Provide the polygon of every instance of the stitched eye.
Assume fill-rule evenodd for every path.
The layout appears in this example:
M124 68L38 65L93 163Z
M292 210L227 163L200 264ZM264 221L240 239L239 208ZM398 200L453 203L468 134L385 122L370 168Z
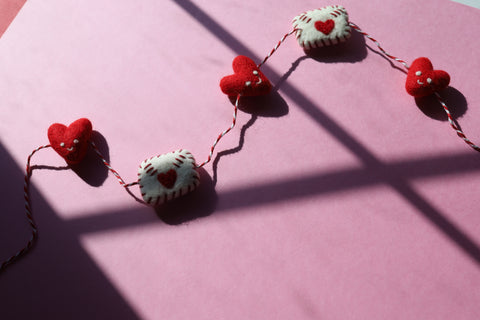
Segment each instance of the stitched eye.
M62 141L60 144L61 147L64 147L65 145L64 141L63 143Z
M427 81L426 79L427 83L431 84L432 83L432 79L431 78L427 78Z
M257 70L253 70L253 74L256 75L258 75L258 71Z
M78 139L74 139L73 142L74 144L78 144L79 142L79 140Z
M245 84L246 86L250 86L251 85L251 81L246 81Z
M417 75L415 76L421 76L422 74L422 72L421 71L417 71L415 74Z

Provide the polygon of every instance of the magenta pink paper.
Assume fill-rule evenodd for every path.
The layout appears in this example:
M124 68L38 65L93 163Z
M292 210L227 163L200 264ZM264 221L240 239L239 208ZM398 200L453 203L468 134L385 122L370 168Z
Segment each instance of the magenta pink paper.
M239 112L236 126L218 145L213 160L201 172L202 185L196 193L157 211L136 202L91 153L85 165L73 172L52 149L41 150L32 160L34 167L31 192L33 212L39 228L39 240L33 251L0 275L0 312L5 319L478 319L480 300L480 213L479 208L480 154L467 146L451 128L436 100L416 101L405 92L403 66L383 57L374 43L355 32L346 45L312 57L305 56L293 37L289 37L261 69L276 88L271 96L249 101L255 112ZM27 2L0 40L0 151L2 186L0 229L0 258L2 262L28 241L31 232L24 216L23 172L28 154L37 147L48 143L46 131L53 122L69 123L83 116L92 120L97 144L126 182L135 182L138 165L146 158L181 148L189 149L200 163L204 161L216 136L231 125L233 105L218 87L221 78L232 73L231 62L240 53L259 63L291 28L291 20L300 12L332 4L345 5L351 20L379 41L387 51L409 62L420 56L430 57L435 67L449 72L452 86L443 95L467 137L480 144L480 95L478 90L480 10L446 0L389 0L321 2L308 0L224 1L48 0ZM131 193L141 196L134 186Z

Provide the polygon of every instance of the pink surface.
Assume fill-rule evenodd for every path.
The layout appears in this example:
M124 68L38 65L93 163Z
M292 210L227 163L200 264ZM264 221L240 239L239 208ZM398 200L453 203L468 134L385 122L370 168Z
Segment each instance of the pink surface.
M0 311L8 319L477 319L480 302L480 217L478 210L480 155L464 144L450 128L439 106L428 102L417 103L404 90L405 75L378 54L374 45L355 33L349 43L335 54L313 58L306 57L293 38L288 39L262 69L279 91L262 100L263 109L253 113L239 113L238 126L218 145L219 156L202 171L202 187L184 201L162 208L163 222L153 210L135 202L97 162L73 172L53 150L42 150L34 159L32 196L34 215L40 230L40 239L34 250L0 276ZM135 181L137 165L145 158L180 148L190 149L200 163L204 160L215 137L230 125L232 106L217 86L221 77L232 73L231 62L240 53L259 61L291 27L289 21L300 12L329 4L316 1L133 1L28 1L0 41L1 158L2 194L0 229L0 258L5 259L25 244L30 232L23 213L23 169L29 152L47 142L46 131L51 122L69 123L80 117L89 117L97 131L95 139L127 182ZM474 141L480 141L480 97L478 90L479 11L450 1L378 0L368 2L338 1L348 10L351 20L380 41L388 51L410 62L420 56L430 57L435 67L448 71L453 79L445 97L465 132Z
M26 1L27 0L1 0L0 3L0 36L3 34L8 27L11 22L17 14L18 12Z

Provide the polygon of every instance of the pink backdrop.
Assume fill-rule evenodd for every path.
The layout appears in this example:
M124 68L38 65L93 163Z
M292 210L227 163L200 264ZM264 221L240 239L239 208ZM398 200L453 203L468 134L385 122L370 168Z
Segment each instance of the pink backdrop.
M202 187L190 196L160 209L161 220L155 211L134 201L91 154L86 164L74 173L51 148L35 154L31 196L41 238L32 252L0 275L0 312L7 319L477 319L480 302L480 217L478 208L480 157L453 133L439 105L432 100L416 101L404 91L405 74L380 55L374 44L355 33L346 45L315 57L306 57L291 36L262 69L276 87L273 95L250 102L260 110L239 113L237 127L219 143L217 157L202 170ZM217 87L221 77L230 74L232 58L241 53L259 62L291 27L290 20L300 12L331 4L345 5L351 20L378 39L388 51L410 62L420 56L430 57L436 67L451 73L451 88L442 93L463 129L473 141L480 141L480 95L478 90L480 11L448 0L389 0L321 2L307 0L223 1L48 0L27 2L0 40L0 153L3 200L0 204L0 256L3 261L27 242L30 232L23 213L23 168L32 149L48 143L45 130L54 122L69 123L80 117L89 117L96 131L95 140L126 181L133 182L138 164L145 158L180 148L188 148L200 162L204 160L215 137L231 123L232 105ZM5 16L13 19L15 9Z

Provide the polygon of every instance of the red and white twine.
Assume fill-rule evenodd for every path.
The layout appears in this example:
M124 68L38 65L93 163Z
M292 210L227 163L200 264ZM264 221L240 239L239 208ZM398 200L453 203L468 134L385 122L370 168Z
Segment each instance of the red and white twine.
M0 272L4 271L6 267L13 263L30 250L34 245L38 237L38 230L32 215L30 198L29 194L30 182L30 178L32 174L31 161L33 155L40 150L51 147L51 145L45 145L37 148L28 156L27 160L24 184L24 196L26 217L32 231L31 237L27 243L23 248L6 260L0 266ZM442 106L447 115L450 126L454 129L457 135L468 145L475 150L480 152L480 147L476 145L470 140L466 136L456 123L452 116L450 111L438 92L434 92L437 99ZM194 166L199 169L211 161L216 146L222 138L234 128L236 123L239 103L241 97L240 93L236 98L234 106L233 118L230 127L219 134L210 149L209 155L205 161L199 165ZM138 182L126 183L115 169L114 169L102 154L93 141L90 141L91 145L98 156L106 167L115 177L121 186L125 188L127 192L139 202L145 203L137 198L130 192L129 187L139 184ZM386 52L377 40L359 28L355 23L349 22L349 25L358 32L376 44L380 51L387 57L403 65L408 71L409 65L403 60ZM259 69L277 50L287 37L299 30L295 28L284 35L275 46L258 66Z
M213 154L215 148L219 141L229 132L233 129L236 123L239 102L241 95L239 94L236 99L234 107L233 117L232 122L229 128L228 128L221 133L219 135L216 139L211 147L210 152L207 158L202 164L198 165L196 165L196 168L200 168L202 167L211 161Z
M455 131L458 136L468 145L475 150L480 152L480 147L475 144L469 139L466 136L456 123L452 116L450 111L438 92L434 92L437 99L442 106L447 116L450 125ZM408 70L409 68L408 64L403 60L386 52L382 47L378 41L362 30L354 23L350 22L349 25L367 38L374 42L384 55L389 58L400 63Z
M93 141L89 141L97 155L101 160L106 167L115 177L121 186L125 189L127 193L131 196L138 202L143 204L147 204L145 202L135 196L129 189L130 187L138 184L138 181L130 183L126 183L122 178L118 172L113 168L100 151Z
M103 163L107 168L115 177L118 181L121 186L127 188L128 188L134 185L138 184L138 182L135 182L127 184L121 177L118 172L114 169L113 168L102 154L98 148L93 141L89 141L92 146L94 150Z
M32 173L31 164L30 166L32 156L40 150L51 147L51 145L45 145L41 146L31 152L27 159L26 170L24 180L24 191L25 211L27 220L30 226L31 226L32 234L28 242L23 248L6 260L0 265L0 272L4 271L8 265L12 264L31 249L35 243L38 236L38 229L32 215L30 199L29 192L30 182L30 178Z
M260 68L273 54L286 39L286 38L292 34L297 31L297 29L293 29L293 30L285 34L278 42L275 46L270 52L264 59L257 67Z
M32 215L29 192L30 182L30 178L32 173L31 160L34 154L40 150L51 147L51 145L45 145L37 148L31 152L27 159L26 169L24 181L24 194L26 218L31 227L32 233L31 237L24 247L2 263L0 266L0 272L2 272L10 265L16 261L33 247L38 237L38 229ZM125 188L128 193L138 201L144 203L133 195L128 188L138 184L138 182L126 183L120 175L110 164L106 159L93 141L90 141L90 143L98 157L99 157L108 170L113 174L121 186ZM199 168L210 162L215 148L219 141L229 132L233 129L236 123L239 100L242 95L238 95L235 102L232 124L218 136L211 148L207 160L200 165L197 165L196 168Z
M231 126L222 132L216 139L211 147L210 152L207 158L204 162L199 165L196 165L196 168L200 168L210 162L213 156L214 150L219 141L229 132L233 129L236 123L239 102L241 95L239 94L236 99L235 103L234 108L233 118ZM291 35L297 31L297 29L293 29L282 37L261 63L260 62L257 66L259 69L277 50L280 46L286 39L287 37Z
M455 122L453 118L449 109L441 97L436 91L435 95L437 99L442 106L447 115L450 126L454 129L458 136L468 145L475 150L479 152L480 152L480 147L475 144L470 140L469 140L463 132L458 126Z
M391 59L400 63L408 70L409 69L409 65L403 60L388 53L387 53L376 39L372 37L367 33L360 29L355 23L349 21L349 25L361 34L376 44L376 45L384 55Z

